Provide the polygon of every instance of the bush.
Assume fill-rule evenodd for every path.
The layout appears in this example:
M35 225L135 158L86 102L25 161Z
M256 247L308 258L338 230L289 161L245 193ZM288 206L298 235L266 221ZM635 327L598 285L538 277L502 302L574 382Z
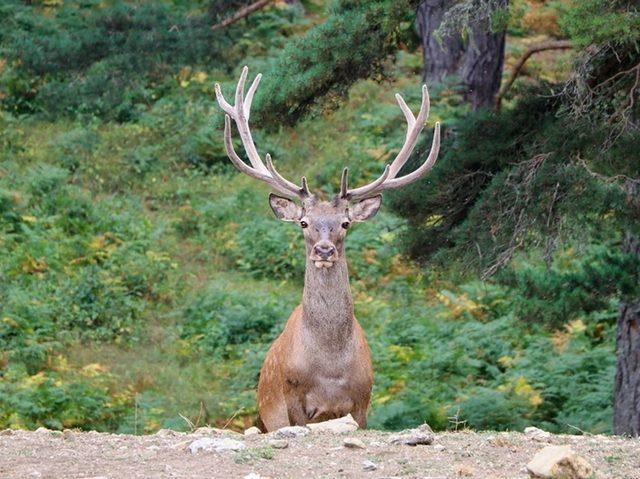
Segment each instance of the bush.
M112 431L116 429L133 407L133 398L130 392L113 393L110 386L114 378L98 364L90 364L77 371L71 371L66 367L64 357L58 356L57 371L43 371L33 375L25 375L23 371L12 369L7 372L0 382L0 428L21 428L34 429L41 427L57 430L68 428L78 428L87 430Z
M286 279L293 278L302 279L306 262L304 240L301 233L296 225L282 224L274 218L256 218L250 222L240 224L236 235L236 239L238 247L235 256L236 265L239 270L248 272L257 277L277 278Z
M228 356L236 347L243 347L249 344L271 341L294 309L289 297L247 290L237 291L226 289L219 283L213 283L193 300L185 309L181 337L195 343L205 354Z

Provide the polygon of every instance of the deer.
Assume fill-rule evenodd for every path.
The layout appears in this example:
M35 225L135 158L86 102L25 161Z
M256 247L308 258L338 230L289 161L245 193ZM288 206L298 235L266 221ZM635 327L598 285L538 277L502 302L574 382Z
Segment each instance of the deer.
M280 334L267 351L259 376L257 390L257 426L263 433L289 426L301 426L351 415L360 428L366 428L373 382L373 370L370 350L363 329L355 316L345 253L346 234L353 224L366 221L375 216L381 206L383 191L402 187L420 179L434 166L440 147L440 123L436 121L430 153L422 164L410 173L397 176L412 153L429 115L430 100L426 85L422 85L422 99L419 113L415 116L400 94L395 95L407 123L405 142L392 162L386 165L381 175L370 183L354 188L348 186L348 166L342 170L339 193L329 201L311 192L306 177L302 177L299 185L283 177L275 168L271 156L267 153L263 161L256 148L249 128L250 108L262 76L257 74L245 96L244 90L249 70L245 65L236 86L234 106L225 100L219 84L214 85L218 104L225 113L224 142L227 156L239 171L270 186L269 205L278 219L298 225L304 237L306 257L302 302L293 311ZM236 152L232 141L231 120L234 121L249 163L241 159Z

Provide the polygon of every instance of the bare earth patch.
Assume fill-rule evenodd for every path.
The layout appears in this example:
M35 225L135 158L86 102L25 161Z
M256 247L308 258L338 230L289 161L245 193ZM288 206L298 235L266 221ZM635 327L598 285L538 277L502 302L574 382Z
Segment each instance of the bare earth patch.
M594 467L597 478L640 479L640 440L605 436L584 436L552 435L541 441L521 433L461 432L437 433L432 444L412 446L391 444L391 433L370 430L340 434L314 432L302 437L279 439L273 434L248 436L206 428L202 428L194 433L188 434L164 430L155 435L139 436L67 431L63 433L41 430L35 432L7 430L0 432L0 478L205 478L298 478L302 477L423 478L529 478L525 466L537 452L547 445L568 445ZM238 451L220 452L201 450L193 454L188 446L202 438L226 438L241 442L245 448ZM356 439L356 446L344 447L345 438Z

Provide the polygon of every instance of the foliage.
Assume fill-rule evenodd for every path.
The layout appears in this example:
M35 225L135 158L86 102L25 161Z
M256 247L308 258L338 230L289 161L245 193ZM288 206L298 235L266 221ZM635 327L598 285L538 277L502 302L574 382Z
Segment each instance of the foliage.
M77 371L70 371L63 358L59 356L53 359L56 363L53 371L43 371L29 376L19 369L9 369L0 382L0 428L30 428L44 427L52 429L75 428L105 431L112 431L117 427L132 406L131 392L124 390L112 391L113 377L100 364L90 364Z
M561 26L574 41L583 46L613 42L621 45L627 43L640 43L640 11L635 1L626 0L618 0L612 1L598 0L571 1L569 7L565 7L561 19Z
M471 283L463 286L460 292L444 292L437 295L437 303L426 310L408 307L402 314L382 313L385 320L384 330L374 340L373 349L382 383L378 385L374 400L372 426L397 429L425 420L436 428L471 427L475 429L521 429L530 423L554 432L568 430L570 425L584 430L605 432L610 430L610 397L615 367L612 341L616 330L610 319L615 317L617 305L610 303L588 324L577 318L549 335L535 325L527 327L512 311L527 291L502 287L485 283ZM582 413L592 409L598 413L593 415Z
M294 124L317 102L327 98L344 97L350 86L359 79L382 75L384 61L396 50L397 44L407 36L408 14L419 3L413 0L393 1L382 0L374 1L349 0L335 3L326 21L308 31L305 36L290 42L271 66L256 99L259 120L270 125Z
M337 191L340 169L348 163L355 184L376 178L403 143L405 123L388 87L371 80L389 79L411 107L419 104L421 56L413 47L409 2L334 2L328 11L306 1L307 15L280 2L216 34L208 26L246 2L216 2L4 2L0 9L0 318L0 427L71 427L146 434L162 427L189 428L182 415L195 424L247 428L255 418L255 384L264 355L300 298L305 255L300 229L277 221L267 205L267 187L236 173L229 165L221 139L221 117L210 88L214 79L231 86L241 64L268 67L256 106L272 128L283 120L297 125L253 132L260 153L271 152L287 178L307 174L312 189L327 198ZM395 429L427 422L434 428L518 429L531 424L558 432L610 432L616 315L621 297L638 297L639 262L619 251L623 233L639 228L637 204L628 196L638 184L636 112L628 108L635 79L634 15L622 2L546 3L536 18L550 31L568 35L579 45L597 42L596 49L580 49L571 82L559 82L548 61L536 67L550 83L525 78L501 113L469 113L454 84L431 85L431 122L445 121L440 159L425 181L384 197L384 208L372 221L350 228L346 244L356 314L367 333L376 367L370 426ZM541 31L524 12L512 26L514 52ZM414 168L431 145L428 133L405 168ZM614 62L609 29L618 29L627 43L614 45L621 62ZM613 13L616 24L599 24L597 12ZM320 103L332 106L319 115L302 117Z
M176 80L183 81L178 74L181 70L215 66L218 71L226 71L242 59L241 34L210 30L214 21L207 9L193 11L185 5L171 6L165 2L85 1L67 1L51 6L38 6L14 0L0 6L0 51L8 60L4 73L0 68L0 88L5 91L3 109L18 113L44 112L52 116L63 114L80 114L124 121L136 120L145 109L168 91ZM258 37L267 43L295 12L277 10L261 18L269 20Z
M246 291L230 291L215 283L197 297L184 311L185 319L182 329L181 337L196 343L201 351L209 355L226 355L225 351L234 346L241 346L245 347L249 344L273 339L276 326L281 327L292 307L291 301L285 302L282 297L276 297L271 293L258 293Z

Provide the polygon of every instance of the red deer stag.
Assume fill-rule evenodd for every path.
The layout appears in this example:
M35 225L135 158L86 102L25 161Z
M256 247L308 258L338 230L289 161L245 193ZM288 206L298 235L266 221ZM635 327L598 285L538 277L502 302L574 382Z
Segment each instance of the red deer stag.
M251 103L261 78L257 74L245 97L244 88L248 72L245 66L238 82L233 106L224 99L218 83L215 87L218 104L226 112L224 138L227 153L232 162L241 172L266 183L280 195L270 193L269 202L276 216L284 221L297 223L303 231L306 247L306 267L302 303L293 311L281 334L270 347L261 370L257 394L259 416L258 425L263 432L290 425L305 425L351 414L360 426L365 429L373 379L370 351L362 329L354 315L353 303L350 291L344 243L350 224L367 220L376 214L381 204L381 192L409 184L421 178L435 164L440 144L440 124L436 123L431 150L426 160L418 169L401 177L397 175L411 154L428 117L429 98L426 86L422 86L422 100L419 114L415 117L399 94L396 98L408 124L405 142L394 161L386 166L381 176L367 185L352 189L348 188L348 168L343 169L340 191L331 201L322 201L310 192L306 178L302 177L300 186L286 179L275 169L269 153L262 160L255 147L248 123ZM245 163L235 152L231 137L231 118L235 122L250 164Z

